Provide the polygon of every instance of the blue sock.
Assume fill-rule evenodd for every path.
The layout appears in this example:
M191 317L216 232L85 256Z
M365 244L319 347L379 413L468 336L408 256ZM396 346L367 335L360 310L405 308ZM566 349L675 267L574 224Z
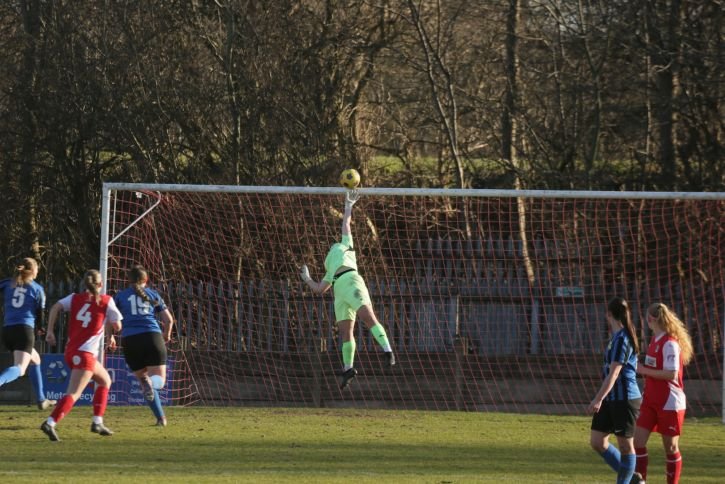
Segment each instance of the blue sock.
M605 451L600 454L606 462L615 472L619 472L620 466L620 459L621 459L619 450L613 445L609 445Z
M28 368L28 376L35 393L38 402L42 402L46 399L40 365L31 364Z
M164 379L161 376L157 375L151 375L150 378L152 386L154 389L158 390L163 388Z
M21 373L20 367L15 365L7 368L0 374L0 386L6 384L15 380L20 377Z
M626 454L621 456L621 461L620 466L617 477L617 484L629 484L630 481L634 473L636 464L636 454Z
M158 419L164 416L164 413L162 408L161 401L158 391L154 389L154 399L152 402L148 402L149 406L156 417Z

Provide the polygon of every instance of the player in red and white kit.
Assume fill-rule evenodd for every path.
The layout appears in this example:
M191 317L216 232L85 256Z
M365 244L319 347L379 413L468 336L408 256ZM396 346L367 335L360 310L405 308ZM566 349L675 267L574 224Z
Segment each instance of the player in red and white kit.
M95 270L88 270L84 276L86 292L70 294L58 302L50 309L46 340L53 347L56 343L54 326L61 311L69 312L68 325L68 340L65 351L65 360L72 370L66 394L58 403L53 412L41 426L41 430L53 441L60 440L56 431L56 426L71 410L92 378L96 385L93 398L93 416L91 431L109 437L113 432L104 425L103 420L111 383L110 375L97 359L104 332L104 321L113 331L120 332L122 316L111 297L100 293L102 282L100 273ZM113 349L113 339L109 345Z
M644 394L634 436L634 444L637 458L635 471L642 475L642 483L647 475L648 455L646 445L652 431L661 433L666 456L666 475L668 484L678 484L682 468L682 460L679 449L679 437L681 433L686 409L686 399L683 387L683 369L691 360L693 353L691 339L686 327L673 311L663 304L655 302L647 310L648 327L654 332L643 365L638 365L637 372L645 377Z

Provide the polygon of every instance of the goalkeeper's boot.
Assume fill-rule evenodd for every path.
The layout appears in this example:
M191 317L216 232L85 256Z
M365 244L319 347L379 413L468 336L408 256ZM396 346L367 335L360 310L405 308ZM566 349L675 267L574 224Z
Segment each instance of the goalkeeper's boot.
M113 435L113 432L107 427L102 423L92 423L91 428L90 427L91 432L96 433L103 436L109 436Z
M394 353L391 350L390 352L386 352L385 355L389 367L393 367L396 363L396 361Z
M60 439L56 431L55 427L50 425L46 420L40 427L40 428L48 437L51 441L60 441Z
M144 397L147 402L153 402L155 397L154 392L150 378L146 375L140 379L142 390Z
M39 401L37 404L38 409L41 410L46 410L51 407L55 406L58 402L56 400L44 399L46 400Z
M350 368L342 373L342 380L340 386L341 390L347 387L352 379L354 379L357 374L357 372L354 368Z
M156 424L154 425L161 427L166 427L167 425L167 419L165 416L161 416L163 417L158 418Z

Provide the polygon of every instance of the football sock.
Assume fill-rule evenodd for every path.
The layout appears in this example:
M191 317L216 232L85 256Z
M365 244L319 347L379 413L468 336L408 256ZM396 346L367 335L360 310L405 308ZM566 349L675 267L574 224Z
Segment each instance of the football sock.
M44 391L43 383L40 365L30 364L28 368L28 376L36 396L38 402L43 402L46 398Z
M354 360L356 347L356 343L354 338L349 341L343 342L342 347L342 356L345 370L352 368L354 364Z
M156 418L158 419L164 416L164 414L161 403L161 400L159 396L158 390L154 389L154 400L148 403L148 404Z
M109 394L109 387L101 386L97 386L94 392L93 399L93 415L99 417L103 417L107 406L108 392Z
M163 388L165 382L163 377L159 375L151 375L150 378L152 386L155 390L158 390Z
M636 454L622 454L620 460L620 465L617 477L617 484L629 484L632 476L635 470L636 460Z
M6 368L0 375L0 386L6 384L15 380L20 377L22 372L20 367L16 365Z
M678 484L681 473L682 467L682 461L681 454L678 452L673 454L667 454L666 459L666 466L667 484Z
M71 396L65 394L60 400L57 404L50 416L56 423L60 422L71 410L75 402Z
M648 454L646 446L641 448L636 448L636 466L635 471L642 475L642 479L646 481L647 474L648 460Z
M605 461L615 472L619 472L620 466L620 460L621 458L619 450L613 445L609 445L605 451L600 454Z
M148 403L154 415L158 419L164 416L163 407L162 409L161 401L158 390L154 389L154 400Z
M382 347L385 352L391 352L392 350L385 330L381 324L378 323L370 329L370 331L379 345Z

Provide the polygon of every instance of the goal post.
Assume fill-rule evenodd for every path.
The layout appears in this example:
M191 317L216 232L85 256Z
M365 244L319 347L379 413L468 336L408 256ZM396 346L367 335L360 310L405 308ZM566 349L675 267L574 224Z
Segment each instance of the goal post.
M641 319L648 304L659 300L672 307L689 326L696 354L685 375L689 410L698 415L725 413L722 358L725 317L724 239L725 193L596 192L566 191L364 188L353 210L352 232L360 271L370 290L374 310L386 330L399 362L392 370L386 368L380 347L359 321L355 328L357 378L346 390L339 390L340 338L335 323L332 291L320 296L311 293L299 278L299 267L305 262L317 281L324 275L323 261L330 246L339 240L345 189L341 188L174 185L105 183L103 193L100 267L109 293L126 287L125 272L134 263L149 269L151 285L161 292L178 322L170 349L174 364L169 379L172 401L178 404L231 405L344 406L581 414L601 382L601 361L608 334L604 317L608 300L615 295L629 299L644 348L650 336Z

